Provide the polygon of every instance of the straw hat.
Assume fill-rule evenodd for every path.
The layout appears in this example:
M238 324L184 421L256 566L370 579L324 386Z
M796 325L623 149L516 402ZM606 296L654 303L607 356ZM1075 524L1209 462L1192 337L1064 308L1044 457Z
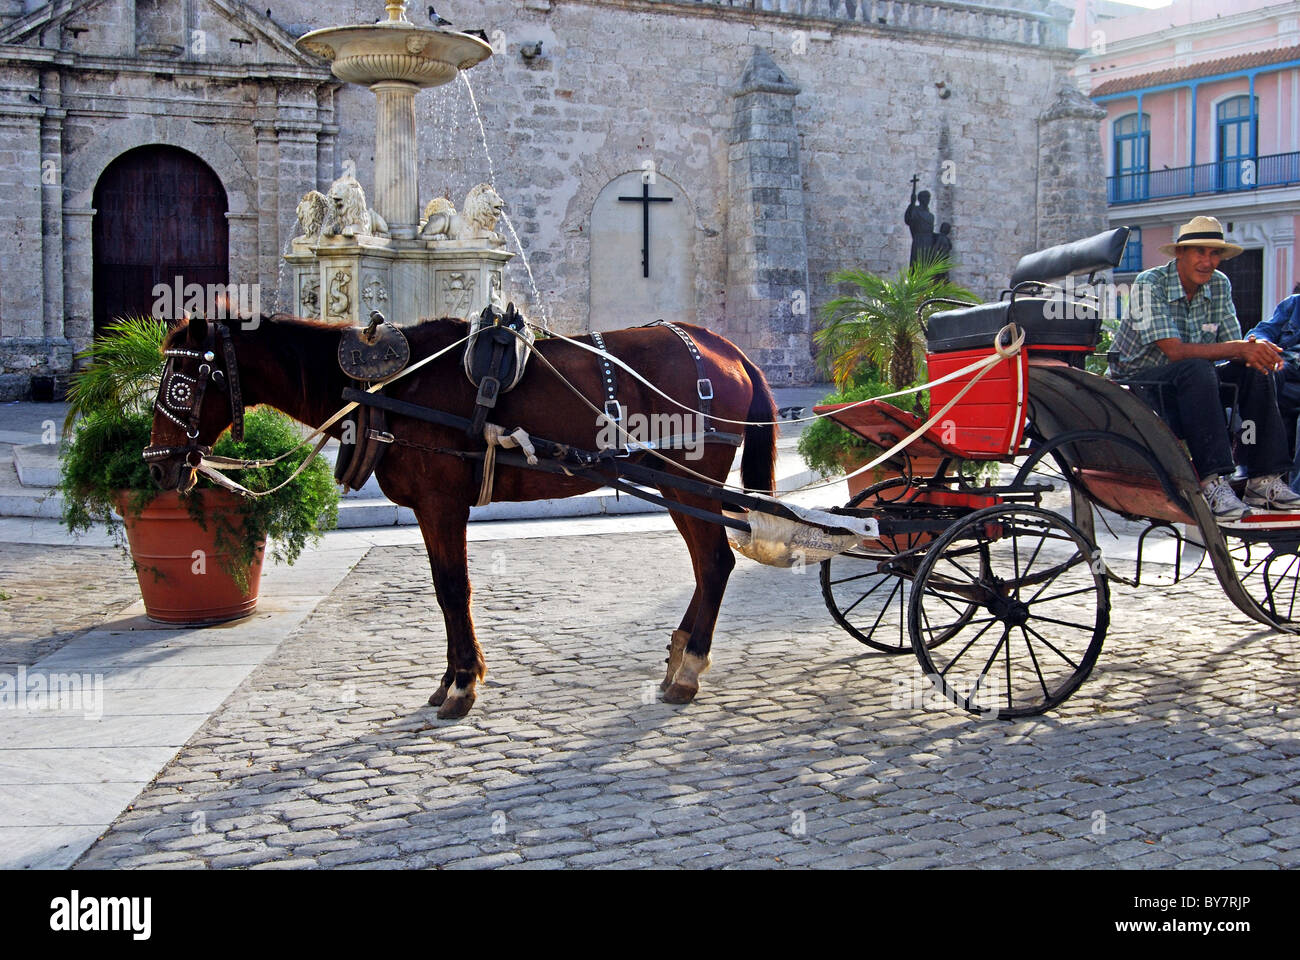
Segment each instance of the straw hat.
M1176 242L1163 245L1159 248L1160 252L1170 256L1175 256L1177 247L1188 246L1204 246L1222 250L1222 259L1226 260L1243 253L1243 248L1234 244L1225 242L1221 223L1215 217L1197 216L1179 228Z

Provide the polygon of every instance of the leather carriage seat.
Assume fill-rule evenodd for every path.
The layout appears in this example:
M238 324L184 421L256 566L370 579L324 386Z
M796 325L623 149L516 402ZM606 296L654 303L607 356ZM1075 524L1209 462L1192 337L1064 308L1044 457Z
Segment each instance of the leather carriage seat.
M1096 348L1102 319L1095 304L1066 297L1063 291L1047 296L1021 296L1014 293L1010 299L937 312L927 320L927 352L942 353L991 347L994 336L1009 323L1014 323L1026 333L1025 343L1039 355L1055 356L1077 365L1082 363L1083 354ZM1088 238L1022 256L1011 276L1011 285L1049 283L1074 275L1089 274L1118 266L1130 230L1120 227ZM1041 288L1030 286L1031 293L1042 293Z

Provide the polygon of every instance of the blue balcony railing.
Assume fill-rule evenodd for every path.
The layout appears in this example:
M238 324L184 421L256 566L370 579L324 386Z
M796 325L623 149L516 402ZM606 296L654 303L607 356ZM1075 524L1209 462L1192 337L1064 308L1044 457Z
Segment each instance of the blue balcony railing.
M1202 194L1233 192L1300 184L1300 152L1287 153L1159 170L1124 174L1107 178L1109 204L1115 205Z

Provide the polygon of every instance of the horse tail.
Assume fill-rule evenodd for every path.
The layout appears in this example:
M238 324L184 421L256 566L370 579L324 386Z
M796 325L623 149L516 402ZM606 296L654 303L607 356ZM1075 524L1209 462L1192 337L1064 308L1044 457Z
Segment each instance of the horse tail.
M770 494L775 490L776 443L777 429L775 425L777 410L775 401L764 374L742 353L740 357L741 363L753 386L753 393L746 420L765 424L760 426L752 425L745 427L741 466L741 480L746 490Z

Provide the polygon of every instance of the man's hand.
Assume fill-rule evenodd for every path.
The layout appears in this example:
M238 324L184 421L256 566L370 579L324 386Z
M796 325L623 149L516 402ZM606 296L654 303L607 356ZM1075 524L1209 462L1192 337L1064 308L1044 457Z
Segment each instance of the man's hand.
M1283 366L1283 353L1280 347L1266 340L1257 340L1251 335L1247 340L1233 342L1239 352L1233 357L1251 368L1267 375L1281 370Z
M1282 369L1283 355L1281 348L1268 341L1251 339L1234 340L1211 343L1186 343L1176 338L1168 338L1155 341L1155 345L1162 351L1170 363L1196 358L1214 361L1229 360L1240 362L1252 369L1264 374L1271 374Z

